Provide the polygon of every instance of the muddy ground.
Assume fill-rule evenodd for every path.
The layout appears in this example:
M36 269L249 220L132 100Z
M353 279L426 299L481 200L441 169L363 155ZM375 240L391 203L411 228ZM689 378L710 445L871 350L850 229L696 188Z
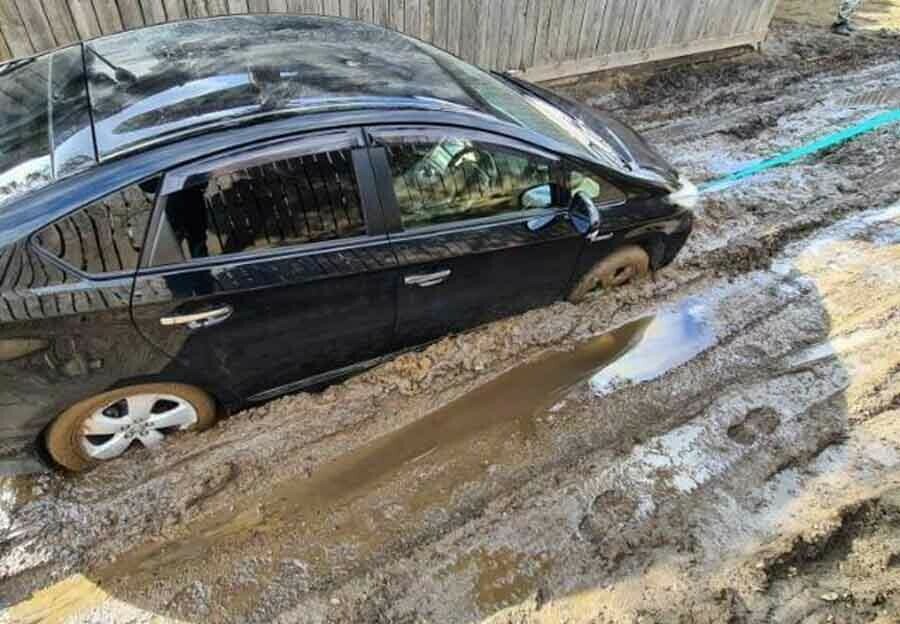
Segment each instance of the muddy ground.
M0 497L0 622L805 622L900 622L900 274L900 126L888 126L842 147L707 197L698 212L697 231L675 264L654 277L578 305L561 304L442 341L323 392L288 397L233 417L206 434L182 437L163 450L138 452L76 479L51 475L5 481ZM848 41L811 28L781 23L762 54L568 86L577 97L617 112L642 130L694 180L710 178L900 105L900 36L864 33Z

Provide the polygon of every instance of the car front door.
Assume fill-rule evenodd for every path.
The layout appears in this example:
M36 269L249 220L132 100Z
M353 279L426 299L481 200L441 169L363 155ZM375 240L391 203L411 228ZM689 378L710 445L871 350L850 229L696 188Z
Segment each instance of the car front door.
M556 301L564 296L584 240L561 208L562 171L558 157L508 139L483 132L429 127L396 127L370 130L373 166L380 182L381 200L400 270L396 346L400 348L421 344L442 336ZM543 219L541 228L533 225Z
M392 346L398 277L396 260L385 232L368 156L360 131L335 131L266 146L197 163L166 174L132 299L133 318L146 338L194 371L205 371L213 385L228 387L238 399L262 399L315 382L335 371L384 354Z

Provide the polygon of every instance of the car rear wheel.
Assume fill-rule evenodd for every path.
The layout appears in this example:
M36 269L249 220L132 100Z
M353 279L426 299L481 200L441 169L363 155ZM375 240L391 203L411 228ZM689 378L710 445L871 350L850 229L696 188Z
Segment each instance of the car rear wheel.
M47 450L55 462L72 471L83 471L99 463L116 458L136 444L151 448L164 443L169 436L179 431L207 429L216 421L215 402L207 393L193 386L166 383L140 385L123 388L104 393L77 403L58 416L46 432L45 441Z
M596 264L579 282L572 290L568 298L571 303L581 303L589 293L597 289L609 289L617 287L644 275L650 273L650 258L646 251L637 245L630 245L617 250Z

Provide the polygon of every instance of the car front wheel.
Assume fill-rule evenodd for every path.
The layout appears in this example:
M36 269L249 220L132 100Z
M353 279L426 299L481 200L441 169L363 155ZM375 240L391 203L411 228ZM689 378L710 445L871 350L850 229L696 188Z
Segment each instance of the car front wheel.
M77 403L58 416L45 433L46 448L53 460L71 471L84 471L99 463L119 457L135 444L150 448L163 444L169 436L180 431L206 429L214 424L216 417L215 402L207 393L195 387L181 384L163 383L131 386L104 393Z
M650 258L646 251L637 245L629 245L619 249L597 263L576 285L571 292L568 299L573 303L581 303L590 292L599 289L611 289L625 284L650 272Z

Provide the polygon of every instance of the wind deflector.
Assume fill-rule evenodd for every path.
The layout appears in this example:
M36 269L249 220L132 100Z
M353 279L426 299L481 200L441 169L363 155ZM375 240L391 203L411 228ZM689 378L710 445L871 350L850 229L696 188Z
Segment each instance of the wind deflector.
M39 56L13 61L0 67L0 205L47 185L56 180L83 170L96 163L81 48L79 44Z

